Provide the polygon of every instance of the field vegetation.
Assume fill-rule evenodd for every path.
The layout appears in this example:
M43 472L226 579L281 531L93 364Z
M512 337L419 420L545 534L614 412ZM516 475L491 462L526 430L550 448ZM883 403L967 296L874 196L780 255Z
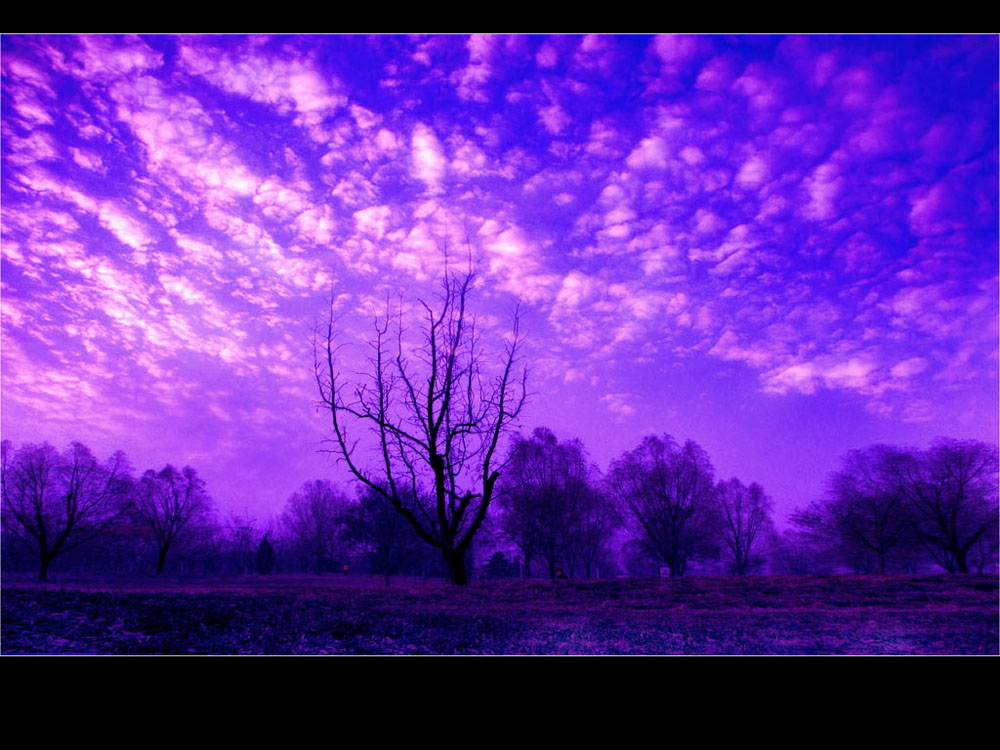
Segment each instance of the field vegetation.
M176 579L64 578L46 583L8 574L2 594L2 653L7 654L753 654L998 654L998 582L995 576L799 576L696 577L599 581L491 580L455 587L438 580L400 579L387 589L378 576L248 576L232 578Z

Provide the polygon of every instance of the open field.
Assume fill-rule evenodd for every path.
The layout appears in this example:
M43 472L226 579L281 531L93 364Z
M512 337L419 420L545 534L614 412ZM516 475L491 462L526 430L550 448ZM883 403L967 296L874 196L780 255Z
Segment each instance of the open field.
M459 588L402 577L387 590L378 578L296 576L163 580L65 577L43 584L22 577L4 576L2 596L2 654L101 654L998 654L998 582L996 576L871 576L627 579L608 581L481 581Z

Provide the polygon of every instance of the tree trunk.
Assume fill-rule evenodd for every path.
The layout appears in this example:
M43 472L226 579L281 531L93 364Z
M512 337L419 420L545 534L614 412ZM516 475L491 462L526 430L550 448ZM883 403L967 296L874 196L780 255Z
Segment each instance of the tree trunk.
M385 568L384 578L385 582L385 586L388 587L390 586L390 573L388 565Z
M42 556L40 560L39 576L41 581L47 580L47 569L50 562L51 561Z
M464 552L452 552L450 553L443 553L445 563L448 569L450 583L457 585L464 585L468 583L468 577L464 557Z
M968 574L969 572L967 557L967 551L959 548L955 550L955 560L958 571L963 574Z
M167 552L167 548L161 548L158 554L156 570L157 574L162 574L164 571Z
M675 554L670 554L668 562L668 568L670 577L679 577L683 576L684 570L684 565L679 555Z

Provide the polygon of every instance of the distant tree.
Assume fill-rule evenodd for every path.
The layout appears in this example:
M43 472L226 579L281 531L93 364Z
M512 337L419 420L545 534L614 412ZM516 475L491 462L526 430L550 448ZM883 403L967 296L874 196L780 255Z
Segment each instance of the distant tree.
M670 435L646 437L636 449L626 453L612 463L609 481L633 524L638 540L649 554L661 560L668 568L671 576L683 576L690 558L707 552L712 542L715 523L713 468L707 453L696 443L689 440L681 447Z
M50 444L27 444L15 452L10 441L3 441L0 451L0 483L3 497L2 518L4 530L21 541L37 559L40 580L46 580L49 566L53 560L106 531L125 511L128 506L129 466L125 455L119 451L103 464L97 461L88 448L76 441L61 455Z
M574 559L578 558L583 567L586 578L591 578L599 562L608 556L607 546L616 530L622 526L623 522L610 491L595 477L581 496L576 509L575 518L567 534L570 548L575 552Z
M361 547L374 565L375 571L383 573L386 587L390 585L391 572L402 564L414 535L412 527L381 495L363 484L359 490L357 503L351 506L347 513L347 530L348 538Z
M262 539L256 553L255 566L256 572L261 575L267 575L273 571L275 564L275 556L274 549L265 535Z
M332 569L343 539L349 502L346 496L328 480L313 480L305 482L300 489L288 498L283 516L284 523L294 544L312 557L314 571L319 574Z
M324 348L316 347L315 373L321 400L331 414L335 449L357 479L378 494L408 521L422 540L440 553L454 585L468 583L466 555L488 512L500 474L496 453L500 438L520 412L526 398L524 370L518 373L517 356L520 344L518 318L515 314L512 334L494 355L486 352L466 303L475 277L471 271L459 278L446 271L438 305L433 307L422 300L423 324L417 337L411 338L400 316L392 334L387 319L376 321L367 378L349 385L343 374L348 370L335 344L332 308ZM351 426L365 428L377 446L378 470L369 469L361 464Z
M503 515L501 524L511 541L520 548L526 568L535 552L546 559L550 579L554 577L560 563L572 568L572 558L579 553L583 540L577 536L588 505L598 506L599 501L591 485L592 473L582 443L578 440L560 442L550 430L541 426L528 438L518 435L513 439L499 498Z
M165 568L168 553L185 535L211 514L212 502L203 481L192 467L186 465L181 471L169 464L158 472L147 470L135 484L132 496L132 507L154 540L156 548L156 572L161 575Z
M650 554L648 545L643 543L637 538L628 538L622 546L621 555L626 573L634 577L658 577L662 562L658 556Z
M175 566L183 573L217 574L221 572L226 561L227 544L224 531L209 508L205 513L198 514L184 529L170 550L170 556Z
M969 565L975 567L978 574L982 575L986 572L996 572L998 568L998 552L1000 552L1000 539L996 534L990 535L984 534L973 544L968 557Z
M508 578L517 576L517 565L508 560L502 551L496 550L487 561L484 570L487 576L491 578Z
M774 504L759 485L753 482L748 488L737 479L733 478L727 482L718 482L715 494L720 524L720 536L729 553L733 569L739 577L745 575L760 556L755 554L761 547L771 522L770 515Z
M841 549L843 559L857 569L866 570L869 557L877 561L877 572L885 574L893 553L914 542L914 520L903 489L892 473L891 468L901 455L898 449L882 445L874 445L862 450L851 451L843 458L841 468L828 477L826 496L792 515L792 523L826 538Z
M978 441L937 438L927 451L898 451L892 457L889 472L905 496L907 502L916 519L918 532L928 551L941 566L950 572L969 573L969 553L982 538L996 538L998 533L998 450L996 446Z
M255 555L259 545L258 540L262 538L254 519L246 515L242 516L234 513L229 516L226 528L226 540L232 565L236 572L244 574L255 568Z
M784 575L827 575L833 573L837 557L832 549L828 538L818 536L808 528L794 527L775 535L771 548L770 569L772 573Z
M498 525L504 538L514 544L520 552L522 577L531 578L531 562L541 550L540 531L534 508L537 497L532 493L525 491L520 478L521 470L516 466L508 466L499 489L497 502L500 512Z

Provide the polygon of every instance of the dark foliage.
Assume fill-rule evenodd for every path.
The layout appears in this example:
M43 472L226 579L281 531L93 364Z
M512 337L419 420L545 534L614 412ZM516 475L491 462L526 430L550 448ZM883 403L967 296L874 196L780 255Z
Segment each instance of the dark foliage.
M508 560L502 551L495 551L487 561L484 567L484 571L487 576L491 578L515 578L518 574L518 566L516 562Z
M258 574L265 575L269 574L273 571L275 564L275 555L273 547L265 535L258 548L255 561L255 569Z
M695 441L687 440L682 447L669 435L646 437L637 448L624 454L612 464L608 479L632 524L635 536L646 554L663 562L668 568L671 576L683 576L690 561L699 556L718 554L717 531L720 526L715 502L714 469L707 454Z

